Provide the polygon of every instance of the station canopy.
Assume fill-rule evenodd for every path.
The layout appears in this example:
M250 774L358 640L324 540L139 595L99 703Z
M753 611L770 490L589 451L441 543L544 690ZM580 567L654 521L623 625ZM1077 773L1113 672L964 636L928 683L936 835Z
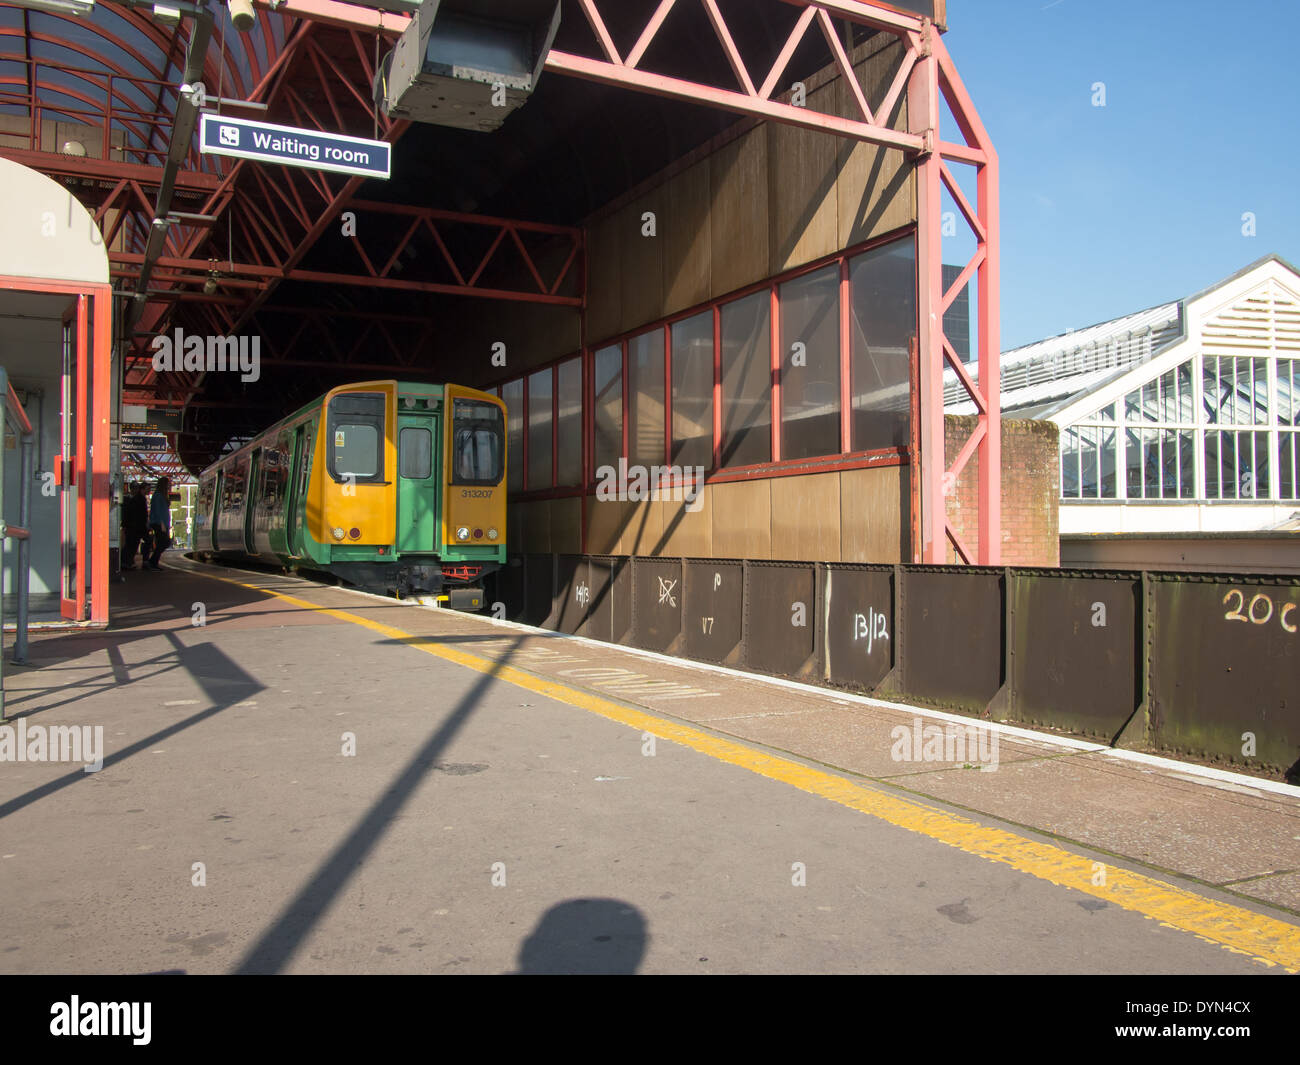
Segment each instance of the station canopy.
M380 375L463 380L465 323L507 314L522 304L545 304L572 316L583 299L581 227L586 218L746 118L718 108L545 72L530 99L491 134L388 119L372 102L376 61L393 47L405 19L387 14L384 30L321 17L295 17L295 4L258 5L252 30L237 32L224 5L209 6L210 32L183 5L179 22L157 18L153 6L99 2L88 16L0 4L0 152L62 181L94 213L108 246L128 360L124 401L185 411L177 452L190 469L202 468L229 446L339 383ZM266 106L215 105L230 116L392 142L391 178L385 181L200 153L186 112L187 60L208 97ZM738 79L704 2L679 0L641 59L642 69L734 90ZM183 335L259 337L261 365L256 383L233 373L154 372L154 337ZM770 69L805 9L779 0L716 0L736 48L752 71ZM621 0L599 6L611 42L627 56L660 0ZM565 0L555 49L598 57L603 47L580 0ZM808 31L791 57L783 81L790 85L835 61L825 35ZM836 19L835 30L851 48L872 31ZM508 19L518 4L498 0L489 13ZM461 9L484 14L486 5L460 0Z

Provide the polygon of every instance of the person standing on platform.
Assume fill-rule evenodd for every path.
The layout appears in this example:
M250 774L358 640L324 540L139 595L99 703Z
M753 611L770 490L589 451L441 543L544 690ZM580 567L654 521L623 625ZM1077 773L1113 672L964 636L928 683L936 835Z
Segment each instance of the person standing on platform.
M171 545L170 530L170 482L167 477L159 478L149 506L149 523L154 539L153 552L146 564L154 570L160 569L159 560L165 550Z
M148 558L149 506L143 482L134 482L131 487L131 493L124 502L122 524L122 547L121 570L135 569L135 555L143 544L142 562Z

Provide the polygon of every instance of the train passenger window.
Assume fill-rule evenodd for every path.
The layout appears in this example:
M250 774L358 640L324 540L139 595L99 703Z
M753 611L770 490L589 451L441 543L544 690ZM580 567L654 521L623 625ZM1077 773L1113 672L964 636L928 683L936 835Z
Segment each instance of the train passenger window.
M382 483L384 479L383 447L386 399L383 393L338 394L329 402L327 468L336 483L351 479L358 483Z
M402 428L399 435L399 472L401 477L409 479L423 480L428 478L432 471L432 433L428 428L414 427Z
M498 485L503 475L504 429L501 409L497 405L468 399L456 399L453 404L452 484L481 485Z

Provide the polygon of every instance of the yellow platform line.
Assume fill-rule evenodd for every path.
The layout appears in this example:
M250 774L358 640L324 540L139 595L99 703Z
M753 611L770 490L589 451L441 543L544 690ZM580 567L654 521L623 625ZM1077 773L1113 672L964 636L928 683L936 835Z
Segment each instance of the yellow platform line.
M770 754L698 730L452 647L416 642L424 638L346 611L329 608L283 593L223 577L213 577L370 630L460 666L496 677L535 693L554 699L828 800L989 861L1001 863L1042 880L1091 895L1270 966L1279 966L1291 973L1300 971L1300 927L1225 902L1207 898L1126 869L1088 859L1052 844L1031 839L914 801L888 794L821 770Z

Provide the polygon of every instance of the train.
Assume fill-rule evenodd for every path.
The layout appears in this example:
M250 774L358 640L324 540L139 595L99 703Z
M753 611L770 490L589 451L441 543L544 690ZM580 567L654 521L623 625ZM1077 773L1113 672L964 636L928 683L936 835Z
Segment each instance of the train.
M199 474L193 553L208 560L278 564L290 570L326 574L362 590L404 598L428 597L458 610L481 610L483 578L506 563L506 408L499 397L459 385L380 380L339 386L281 420Z

